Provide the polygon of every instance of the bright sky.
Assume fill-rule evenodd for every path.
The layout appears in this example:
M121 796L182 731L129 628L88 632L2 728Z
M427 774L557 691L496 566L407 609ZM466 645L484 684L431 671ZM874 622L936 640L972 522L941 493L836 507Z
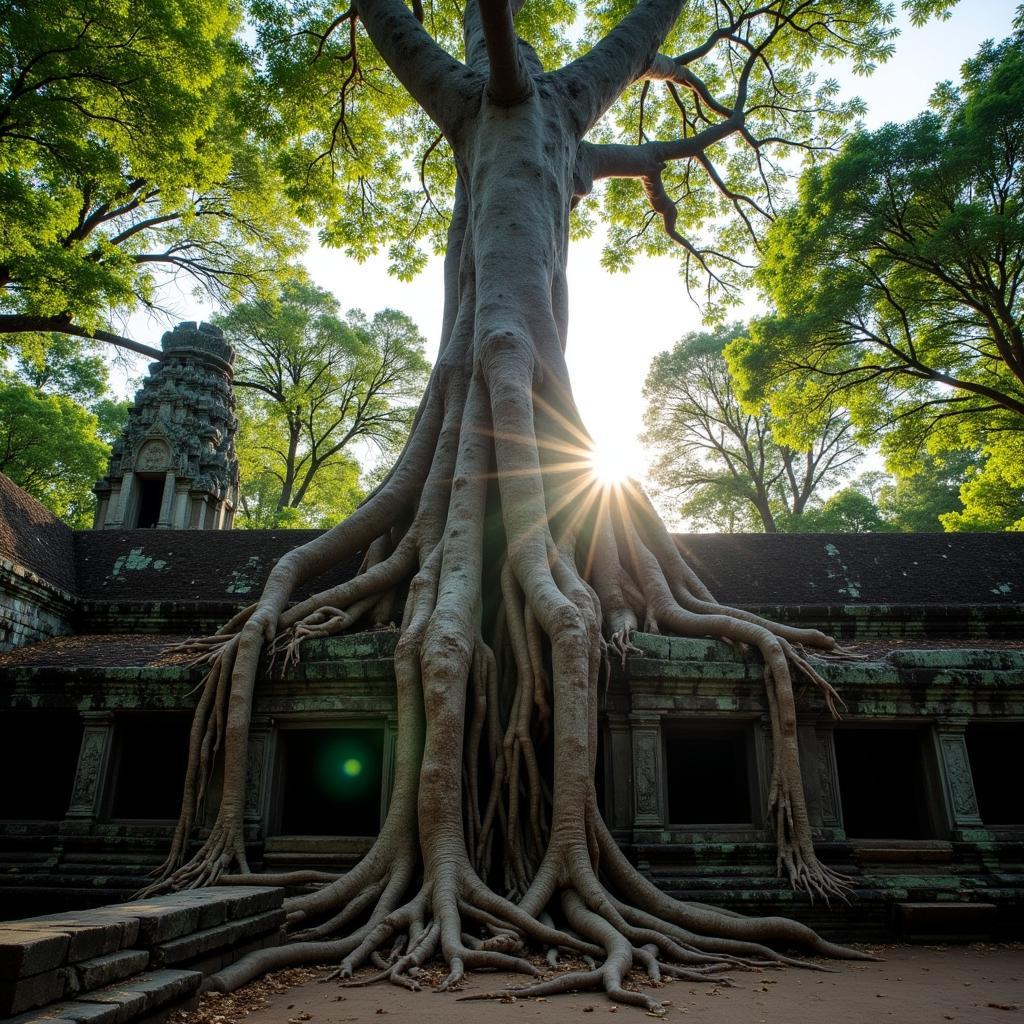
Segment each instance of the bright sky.
M686 294L673 259L638 259L629 274L609 274L600 265L601 241L597 237L573 244L569 257L570 330L567 356L577 402L599 449L610 462L625 462L632 476L642 476L647 466L636 438L642 431L642 387L651 360L686 333L700 327L700 315ZM960 0L950 19L915 29L903 18L894 57L867 79L857 77L842 67L824 68L822 77L836 77L847 95L861 95L868 105L867 124L873 128L887 121L906 121L925 109L932 88L942 80L957 79L961 63L986 39L1008 36L1017 0ZM430 343L432 356L436 349L443 299L440 259L436 259L410 284L389 277L383 256L360 264L313 243L305 261L314 281L337 294L343 310L357 305L370 314L384 307L398 308L411 316ZM163 327L134 320L131 325L138 339L157 345ZM183 319L208 316L207 308L182 306ZM145 362L140 360L135 373L145 372Z

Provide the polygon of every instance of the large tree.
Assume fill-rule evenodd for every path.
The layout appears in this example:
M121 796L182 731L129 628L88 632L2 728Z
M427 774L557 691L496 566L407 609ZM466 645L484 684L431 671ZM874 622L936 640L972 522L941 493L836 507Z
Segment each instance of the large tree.
M356 309L341 317L337 298L306 281L291 281L272 299L242 301L216 321L236 350L235 385L239 400L241 484L240 507L242 524L262 528L284 525L322 525L328 517L335 521L358 504L359 455L396 454L404 440L430 368L424 356L425 341L409 318L396 310L384 310L369 318Z
M95 503L90 489L104 471L113 440L124 421L128 404L107 398L107 364L81 340L66 335L18 335L17 344L11 345L6 365L0 365L0 470L75 529L91 527Z
M755 323L750 336L731 345L727 355L744 399L754 404L767 400L779 415L799 422L823 403L845 405L866 437L878 438L894 470L917 472L925 455L961 448L1011 463L1024 431L1024 160L1024 35L1020 32L998 44L988 42L965 66L960 87L947 83L934 92L932 110L905 124L892 124L851 137L836 159L805 171L796 203L771 228L757 277L774 305L773 314ZM997 453L1005 443L1011 450L1004 458Z
M119 321L140 305L158 310L174 303L167 285L173 277L218 297L237 295L244 286L271 286L297 245L296 218L301 186L286 195L287 172L276 164L275 133L267 127L251 52L236 36L239 14L228 0L180 0L170 8L158 0L41 0L6 4L0 17L0 335L28 331L57 331L111 342L157 359L162 353L118 333Z
M778 624L717 602L687 563L638 486L602 489L590 471L590 441L573 400L564 355L568 326L566 271L571 209L603 179L620 179L605 195L611 215L662 221L695 274L702 264L721 280L746 243L729 225L711 243L699 229L723 204L754 224L779 183L774 162L791 139L815 147L845 114L810 76L813 63L848 54L864 66L888 53L890 7L875 0L770 0L760 5L662 0L587 5L576 58L562 32L576 6L487 0L434 6L423 23L398 0L359 0L345 12L271 3L267 44L289 38L293 55L271 67L305 100L310 154L347 145L356 167L337 161L353 198L334 240L356 242L362 213L364 244L415 239L420 220L382 217L388 200L401 207L414 186L400 175L425 167L429 215L444 215L445 180L454 181L444 272L445 307L438 358L407 445L384 481L347 521L280 558L259 599L198 648L210 669L199 689L182 813L159 887L201 885L225 876L249 878L243 832L247 737L260 655L270 645L287 657L305 640L350 628L392 591L405 600L395 658L398 728L393 791L385 822L369 853L347 875L288 902L294 944L247 957L212 981L226 988L274 965L337 958L345 977L378 953L397 952L381 973L395 983L414 985L415 967L436 954L448 965L447 989L476 967L537 971L519 952L524 939L592 956L595 967L529 986L534 994L591 986L658 1012L654 997L622 987L631 966L698 980L740 958L778 963L767 942L851 956L783 918L749 919L668 898L629 863L599 815L594 785L599 697L609 649L621 657L639 623L688 636L718 635L762 655L774 752L767 815L775 828L780 869L797 886L819 894L840 891L843 883L814 853L798 758L792 674L808 676L832 707L835 694L802 651L837 652L836 642L819 632ZM215 750L222 756L223 784L215 821L198 849L188 844ZM295 587L362 549L364 571L344 583L292 605ZM327 76L318 53L340 74L319 143L314 118ZM908 2L918 16L948 3ZM417 140L423 160L401 159Z
M830 409L816 420L818 433L804 449L792 448L777 439L773 417L767 406L752 412L741 407L723 353L724 346L746 332L738 323L722 331L692 333L654 359L645 384L647 443L656 455L650 475L661 488L683 500L679 512L691 520L710 522L717 528L727 527L775 532L800 529L799 520L819 496L847 475L864 451L854 438L852 424L844 411Z

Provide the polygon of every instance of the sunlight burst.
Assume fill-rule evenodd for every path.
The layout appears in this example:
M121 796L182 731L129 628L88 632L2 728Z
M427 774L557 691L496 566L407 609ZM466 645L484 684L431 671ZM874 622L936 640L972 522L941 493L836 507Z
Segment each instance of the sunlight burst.
M601 485L608 487L622 484L632 475L636 475L639 461L639 454L633 446L618 440L597 442L589 455L590 466L592 474Z

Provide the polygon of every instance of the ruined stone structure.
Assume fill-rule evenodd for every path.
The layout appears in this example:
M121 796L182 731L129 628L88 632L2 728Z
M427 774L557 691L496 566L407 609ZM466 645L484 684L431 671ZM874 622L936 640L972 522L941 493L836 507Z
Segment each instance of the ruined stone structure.
M107 475L92 488L97 496L95 528L230 529L238 497L238 464L233 443L237 427L231 383L234 354L220 329L205 323L184 322L162 337L163 360L150 364L150 375L136 395L123 435L114 444Z
M1024 623L1024 539L1003 535L682 536L687 557L718 598L787 621L826 628L854 647L865 660L828 664L826 671L849 705L841 721L832 720L814 689L798 695L803 769L818 848L824 860L854 879L850 905L812 904L776 876L772 837L763 816L770 736L758 658L713 640L636 635L638 653L616 668L605 698L598 783L604 813L624 849L647 874L674 895L751 912L783 912L840 939L956 935L1005 937L1024 933ZM0 791L0 907L6 917L105 903L127 896L164 856L177 815L196 673L163 652L172 639L210 632L257 595L274 560L312 532L68 531L9 484L0 488L0 522L17 525L0 534L0 623L15 604L23 624L39 601L35 632L22 625L0 658L0 771L32 782ZM300 664L283 676L264 669L258 683L249 754L246 833L252 867L272 871L301 866L343 870L367 849L388 804L395 732L392 631L307 643ZM339 581L353 566L304 587L298 598ZM701 786L674 784L695 775Z

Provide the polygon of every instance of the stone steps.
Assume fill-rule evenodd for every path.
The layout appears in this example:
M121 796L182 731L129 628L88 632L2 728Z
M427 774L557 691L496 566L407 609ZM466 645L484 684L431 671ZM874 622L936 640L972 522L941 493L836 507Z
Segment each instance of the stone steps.
M19 1024L55 1020L124 1024L149 1018L196 996L204 975L221 969L248 952L283 942L283 890L275 887L241 887L225 886L174 894L115 905L0 923L0 1017L12 1016Z

